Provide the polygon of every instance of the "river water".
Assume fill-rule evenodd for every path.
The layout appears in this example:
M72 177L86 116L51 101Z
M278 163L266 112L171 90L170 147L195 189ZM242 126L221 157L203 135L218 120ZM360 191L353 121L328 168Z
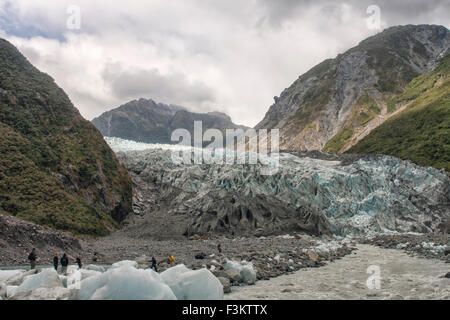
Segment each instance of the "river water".
M450 271L450 265L442 261L413 257L399 250L386 249L367 245L358 245L358 250L352 254L319 268L312 268L302 269L292 274L282 276L265 281L258 281L254 286L233 287L233 292L225 295L225 299L300 299L436 299L450 299L450 279L441 277Z

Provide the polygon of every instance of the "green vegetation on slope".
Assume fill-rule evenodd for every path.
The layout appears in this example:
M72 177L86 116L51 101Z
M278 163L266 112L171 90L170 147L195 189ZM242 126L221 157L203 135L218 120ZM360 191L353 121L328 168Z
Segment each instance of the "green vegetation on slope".
M352 108L354 109L351 119L347 122L346 126L341 130L331 139L324 145L323 151L329 153L338 153L347 143L352 138L355 128L362 127L364 126L382 112L374 99L365 91L364 94L360 97Z
M327 142L323 149L324 152L331 153L338 153L341 148L345 145L352 136L353 135L353 131L352 129L344 128L337 134L331 139Z
M450 171L450 56L447 56L433 72L417 77L410 82L403 93L392 100L393 104L411 103L406 109L386 121L348 151L348 153L367 153L386 154L409 160L423 166L432 166Z
M74 107L67 96L54 82L52 78L36 69L18 52L16 48L4 40L0 40L0 133L2 137L0 144L0 213L11 214L23 219L79 234L104 235L117 226L119 221L131 210L131 181L125 170L118 162L112 151L92 124L84 119Z

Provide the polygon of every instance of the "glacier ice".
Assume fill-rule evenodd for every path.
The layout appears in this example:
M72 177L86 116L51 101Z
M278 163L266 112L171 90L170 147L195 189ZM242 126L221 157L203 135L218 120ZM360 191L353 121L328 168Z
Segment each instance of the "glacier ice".
M75 270L69 274L66 280L66 286L69 288L77 287L79 284L79 282L90 277L95 276L101 275L102 273L98 271L81 269L79 270Z
M69 298L71 294L71 290L63 287L57 287L49 288L41 287L31 291L26 291L14 294L12 298L14 300L65 300Z
M135 268L128 263L123 263L121 267L112 268L102 274L90 277L80 282L79 289L77 293L77 298L81 300L176 300L175 296L169 287L161 281L160 275L150 269L144 270Z
M136 268L138 268L138 263L135 261L127 260L123 260L125 261L120 261L113 264L112 264L111 268L119 268L125 266L130 266Z
M25 271L21 270L0 270L0 284L5 283L5 282L13 277L23 273Z
M228 260L227 261L225 265L225 270L234 270L238 271L241 275L243 279L244 282L249 283L255 283L257 278L256 272L251 262L242 261L240 262Z
M106 268L103 266L91 264L88 265L83 267L83 269L87 270L91 270L95 271L104 272L106 271Z
M223 300L223 287L220 281L208 270L204 268L197 270L190 270L185 265L181 264L164 271L161 275L163 280L171 289L179 301L180 300Z
M6 272L1 272L0 294L3 298L27 300L43 299L48 300L70 299L91 300L174 300L178 299L201 300L223 299L223 287L219 280L207 269L191 270L184 265L178 265L167 270L160 274L150 269L138 269L136 261L121 261L114 264L104 272L94 266L88 269L69 268L66 275L58 274L53 268L34 270L26 272L22 270L14 270Z
M125 151L118 154L120 161L131 171L138 172L143 191L148 186L162 192L155 194L155 199L168 197L174 188L183 192L172 200L170 214L181 214L189 216L192 222L187 226L192 233L201 234L208 231L220 233L235 232L235 236L252 234L256 236L304 231L306 227L314 226L316 221L297 226L300 221L296 214L304 212L320 216L319 223L325 227L319 230L305 230L312 234L317 231L327 231L343 237L350 235L357 236L381 233L411 232L428 233L436 229L438 225L450 218L449 195L450 178L445 173L433 168L425 168L391 156L364 156L346 155L339 158L326 155L316 156L300 153L293 154L281 153L279 171L272 176L262 176L262 165L174 164L171 158L171 149L163 146L142 145L138 148L130 141L108 141L114 151ZM243 214L234 217L234 212L242 208ZM330 160L318 159L329 156Z
M49 269L44 269L40 272L34 275L30 275L25 277L22 283L11 292L13 296L14 295L21 292L32 291L38 288L48 288L63 287L62 283L59 277L57 272L52 268L47 268ZM8 297L10 294L8 292Z

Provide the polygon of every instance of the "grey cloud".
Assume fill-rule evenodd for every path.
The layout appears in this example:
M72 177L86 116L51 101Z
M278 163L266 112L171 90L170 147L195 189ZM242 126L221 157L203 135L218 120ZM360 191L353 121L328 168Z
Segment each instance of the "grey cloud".
M0 0L0 32L19 46L32 63L55 78L56 82L64 88L84 116L90 118L129 100L142 97L185 106L193 111L221 110L231 115L237 122L252 126L262 119L274 96L278 94L301 74L326 58L332 58L376 32L366 27L367 7L373 4L380 6L383 27L404 24L441 24L449 28L450 1L446 0L357 0L268 0L236 1L210 0L171 1L111 0L67 0L62 1L36 0ZM66 29L67 4L79 5L82 15L82 28L78 32Z
M384 20L391 26L405 24L437 23L446 24L450 21L450 2L447 0L401 0L397 1L387 0L350 0L345 1L325 0L320 1L306 0L257 0L258 4L264 9L265 15L264 19L274 27L278 27L291 19L296 19L302 13L314 8L321 7L322 9L323 17L335 18L340 12L335 9L342 5L349 5L360 10L363 17L366 13L367 7L371 5L377 5L381 8L381 12ZM419 16L423 21L418 21Z
M119 64L107 64L102 75L105 82L109 84L116 98L125 102L130 99L145 97L154 99L159 102L178 104L187 106L196 111L200 111L206 108L213 103L215 99L213 90L200 80L190 81L184 74L178 73L163 74L156 68L145 70L141 69L137 70L124 70Z

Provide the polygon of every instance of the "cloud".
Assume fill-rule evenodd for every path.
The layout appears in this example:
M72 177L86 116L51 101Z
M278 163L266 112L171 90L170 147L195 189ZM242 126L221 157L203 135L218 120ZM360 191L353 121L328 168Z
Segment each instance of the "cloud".
M448 25L450 9L448 1L431 0L426 2L416 0L406 1L368 0L343 2L327 0L317 1L277 0L230 1L212 0L169 1L159 0L137 1L99 0L0 0L0 34L15 45L39 69L51 75L67 93L84 117L91 119L105 111L142 96L161 102L183 105L194 111L220 110L229 114L234 122L253 126L261 120L276 96L300 75L326 58L332 58L377 31L366 28L367 6L374 3L380 6L383 26L429 23ZM69 5L79 6L81 13L81 30L69 30L66 25Z
M107 64L102 75L105 83L111 86L112 91L119 100L124 101L142 97L148 97L158 101L173 101L183 105L192 105L196 106L196 111L201 111L202 107L210 105L214 102L214 93L212 89L199 80L190 81L184 74L180 73L163 74L156 68L148 70L143 69L125 70L119 64ZM203 111L209 111L208 108Z

